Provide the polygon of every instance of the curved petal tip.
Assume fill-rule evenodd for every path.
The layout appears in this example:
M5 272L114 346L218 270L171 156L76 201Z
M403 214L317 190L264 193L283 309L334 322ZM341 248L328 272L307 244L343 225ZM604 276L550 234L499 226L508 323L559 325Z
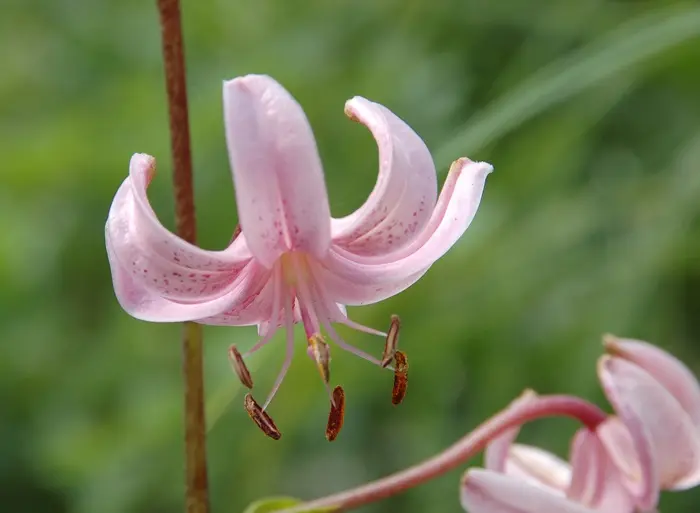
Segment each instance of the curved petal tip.
M695 426L700 430L700 384L697 378L683 362L671 354L659 347L644 341L617 337L607 333L603 338L603 344L607 353L631 362L645 370L667 389L678 401L691 418Z

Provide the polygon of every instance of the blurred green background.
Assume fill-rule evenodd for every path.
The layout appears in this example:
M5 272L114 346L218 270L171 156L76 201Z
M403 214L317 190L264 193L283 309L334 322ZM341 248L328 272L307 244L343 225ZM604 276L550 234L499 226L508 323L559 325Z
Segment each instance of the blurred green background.
M255 328L205 328L207 391L211 417L209 457L213 512L237 513L253 500L274 493L313 498L390 473L438 452L529 386L541 392L577 393L605 405L594 374L603 331L651 340L673 351L700 372L700 9L695 2L511 0L196 1L183 0L200 240L203 247L224 248L237 224L221 112L221 80L250 72L269 73L285 85L304 106L318 138L335 216L345 215L359 206L373 186L377 169L375 144L365 129L343 118L343 101L357 94L385 104L410 123L434 151L442 181L450 161L464 155L494 163L478 218L462 240L416 286L381 304L349 310L355 320L384 329L392 312L403 317L402 345L411 359L411 380L407 400L397 409L390 404L391 375L337 350L332 373L347 393L346 425L335 444L324 441L328 399L300 339L298 358L270 410L284 434L280 443L265 438L248 419L225 353L229 343L254 344ZM183 476L179 326L138 322L122 312L114 298L103 240L104 220L134 151L157 156L161 170L149 193L165 225L173 227L168 133L158 26L154 1L9 0L0 15L0 153L3 159L0 193L0 398L0 510L16 513L160 513L182 511ZM458 471L363 512L458 512ZM521 438L564 453L575 424L554 419L530 425ZM283 358L280 339L259 353L251 364L261 391L269 388ZM700 490L662 496L663 513L697 511ZM379 355L383 341L345 329L348 340Z

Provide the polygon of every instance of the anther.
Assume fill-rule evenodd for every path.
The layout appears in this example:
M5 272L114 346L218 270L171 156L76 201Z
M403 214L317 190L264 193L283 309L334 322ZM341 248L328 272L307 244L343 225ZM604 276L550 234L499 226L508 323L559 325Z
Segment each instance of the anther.
M231 345L228 352L229 361L232 367L242 384L251 390L253 386L253 381L250 373L240 353L237 349L235 345Z
M381 362L381 366L385 368L390 364L397 350L399 340L400 318L396 315L391 315L391 324L386 337L384 350Z
M281 433L270 416L265 412L255 400L249 392L245 397L244 402L244 406L246 411L250 417L265 435L275 440L279 440L281 437Z
M336 386L332 394L331 408L326 429L326 437L328 441L334 441L342 428L344 420L345 398L344 389L340 386Z
M395 366L394 377L394 384L392 394L392 403L395 405L399 405L403 400L406 394L408 379L408 364L406 356L402 351L396 351L394 357Z
M309 339L309 344L311 348L313 357L317 365L320 374L325 384L328 385L330 378L330 353L328 345L320 334L313 334Z

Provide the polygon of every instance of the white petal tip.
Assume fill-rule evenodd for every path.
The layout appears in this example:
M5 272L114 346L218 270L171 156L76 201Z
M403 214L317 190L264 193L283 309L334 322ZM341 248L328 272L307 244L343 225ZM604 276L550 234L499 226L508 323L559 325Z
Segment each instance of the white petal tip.
M132 164L137 164L142 166L153 165L155 164L155 158L149 154L141 153L135 153L131 158Z
M147 183L152 179L156 172L156 160L153 156L143 153L136 153L131 157L130 164L130 172L145 175Z
M347 117L352 121L359 122L361 117L357 110L360 109L364 106L373 102L363 97L359 96L354 96L354 97L346 101L344 108L344 112Z
M267 75L257 74L250 74L223 81L223 85L224 93L227 94L238 92L245 92L253 90L257 87L266 86L277 83L274 79Z
M466 157L461 157L453 162L450 168L450 172L468 172L474 175L487 175L493 172L494 168L492 165L486 162L476 162Z
M616 336L609 333L605 333L602 338L602 343L605 351L609 353L616 353L616 348L620 339Z

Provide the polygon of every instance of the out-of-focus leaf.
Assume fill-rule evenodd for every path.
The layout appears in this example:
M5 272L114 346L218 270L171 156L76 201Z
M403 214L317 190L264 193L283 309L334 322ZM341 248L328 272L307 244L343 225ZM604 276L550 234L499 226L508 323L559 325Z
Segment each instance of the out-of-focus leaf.
M461 130L438 150L435 157L438 168L446 168L456 155L469 154L498 139L527 120L570 97L669 48L700 35L700 8L692 7L665 11L654 10L626 23L580 50L544 68L525 81L518 87L490 105L474 118L470 119Z
M246 508L243 513L271 513L295 506L303 503L300 500L288 497L272 497L270 498L262 499L253 503ZM338 510L335 508L325 508L319 509L313 509L303 510L303 513L331 513Z
M294 506L301 503L301 501L297 499L289 497L271 497L256 501L248 506L243 513L270 513Z

